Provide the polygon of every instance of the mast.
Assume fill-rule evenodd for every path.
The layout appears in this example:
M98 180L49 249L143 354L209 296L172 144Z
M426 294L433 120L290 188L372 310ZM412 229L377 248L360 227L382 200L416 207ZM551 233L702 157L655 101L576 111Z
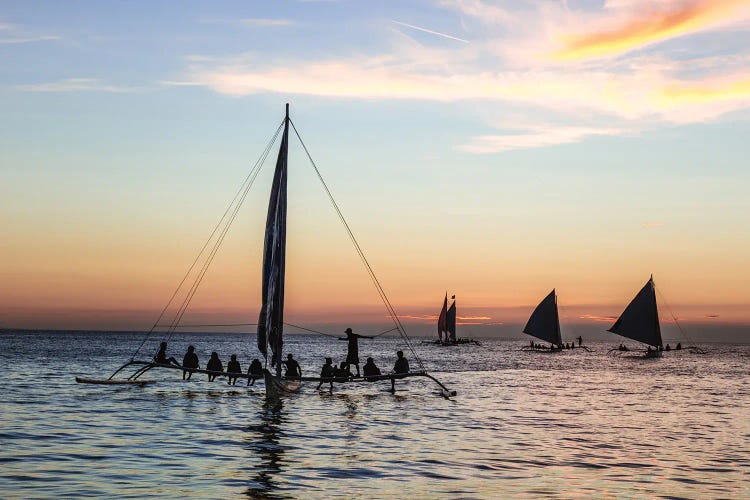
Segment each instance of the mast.
M606 331L658 348L662 346L662 341L653 275L629 304L612 327Z
M554 288L538 305L532 313L526 325L522 332L557 346L562 345L561 333L557 303L556 292Z
M285 268L287 201L287 173L289 118L289 106L287 102L284 123L284 130L277 159L269 201L264 243L262 291L262 306L259 314L257 344L260 351L268 362L268 346L272 347L271 367L275 366L277 378L281 376L281 367L283 344L283 323Z

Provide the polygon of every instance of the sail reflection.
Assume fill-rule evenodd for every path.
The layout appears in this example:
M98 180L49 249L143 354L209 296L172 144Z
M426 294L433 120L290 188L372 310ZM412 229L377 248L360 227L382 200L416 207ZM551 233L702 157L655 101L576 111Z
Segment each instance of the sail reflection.
M279 486L276 476L282 471L281 466L285 448L280 444L280 437L283 418L283 405L281 400L265 402L258 414L259 424L252 425L247 428L248 438L248 449L256 456L260 458L260 464L256 467L256 471L251 480L251 485L244 493L250 498L265 499L276 499L287 498L287 496L278 492Z

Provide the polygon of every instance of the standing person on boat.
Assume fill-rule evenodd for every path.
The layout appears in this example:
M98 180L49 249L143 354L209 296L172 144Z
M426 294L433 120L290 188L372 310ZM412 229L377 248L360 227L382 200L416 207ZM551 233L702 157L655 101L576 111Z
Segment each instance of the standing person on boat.
M181 366L174 357L167 358L166 356L167 342L161 342L160 347L157 353L153 358L155 362L159 364L172 365L180 367Z
M582 337L580 336L577 337L578 345L580 348L582 345Z
M208 371L223 372L223 365L217 353L218 352L212 352L211 356L207 364L206 368ZM215 380L218 375L216 374L208 374L208 381L211 382Z
M363 367L363 374L366 380L370 377L381 375L380 369L376 366L372 357L368 357L366 363Z
M404 356L403 351L397 351L397 359L394 365L393 372L398 375L403 374L408 374L410 369L408 361ZM391 377L391 392L395 392L395 377Z
M325 364L322 366L320 374L321 380L317 388L319 390L322 385L325 381L329 381L334 377L335 373L335 369L332 363L332 357L325 357Z
M287 360L282 363L285 365L285 378L301 378L301 368L298 362L292 358L294 357L290 352L287 356Z
M190 345L187 350L186 354L184 355L182 367L184 368L197 369L199 368L199 361L194 346ZM192 370L183 370L183 380L190 380L193 372Z
M238 375L242 374L242 371L240 363L237 360L236 354L232 354L229 362L227 366L228 380L228 385L235 385L238 377L232 375Z
M263 377L263 367L259 359L255 358L250 364L248 371L249 378L248 378L247 386L253 385L256 379Z
M350 370L350 366L353 365L356 367L357 377L360 377L360 371L358 353L358 338L364 338L371 339L375 337L361 335L353 333L352 328L347 328L345 332L347 336L343 338L339 338L339 340L344 340L348 341L348 349L346 362L347 364L347 370Z

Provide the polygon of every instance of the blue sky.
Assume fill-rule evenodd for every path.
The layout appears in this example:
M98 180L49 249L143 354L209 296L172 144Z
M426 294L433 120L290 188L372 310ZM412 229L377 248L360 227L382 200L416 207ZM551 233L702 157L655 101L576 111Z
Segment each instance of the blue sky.
M458 289L468 307L532 306L553 287L568 289L571 305L619 308L652 272L694 319L728 306L732 321L742 320L736 310L750 303L745 287L750 237L747 233L750 78L747 42L750 20L747 2L723 0L498 1L458 0L390 2L320 1L256 2L93 2L0 2L0 140L5 243L1 276L9 285L0 297L8 312L56 306L72 309L158 308L280 121L284 102L292 102L292 117L383 278L406 309L428 307L446 289ZM306 166L291 178L293 234L317 260L299 255L300 273L318 269L328 254L345 269L357 263L335 253L347 243ZM254 264L244 278L255 295L259 238L252 238L262 223L268 168L258 181L262 188L248 200L245 235L226 256L228 270L244 259ZM378 300L364 279L348 294L339 282L330 293L353 307ZM292 293L308 297L314 284L291 284ZM292 152L293 165L305 165L300 151Z

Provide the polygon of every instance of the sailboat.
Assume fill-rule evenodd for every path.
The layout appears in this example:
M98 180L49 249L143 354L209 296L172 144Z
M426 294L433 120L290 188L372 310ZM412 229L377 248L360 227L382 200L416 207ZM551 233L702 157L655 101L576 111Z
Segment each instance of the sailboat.
M262 275L262 302L257 325L257 348L266 361L262 377L264 381L266 398L275 399L283 395L300 391L302 381L329 383L332 391L334 382L338 383L392 381L412 377L426 377L435 382L441 389L444 397L456 396L456 392L449 389L427 371L417 354L400 320L344 217L289 116L289 104L286 104L282 135L270 194L265 227ZM403 373L394 373L364 377L333 378L305 377L289 378L283 377L281 371L283 347L287 211L288 150L290 124L299 140L314 170L377 290L396 327L391 330L397 330L420 369ZM136 356L154 330L177 293L176 292L129 361L122 365L107 379L76 378L76 382L108 385L129 384L144 384L152 381L143 381L138 378L151 369L160 368L184 370L179 365L149 360L135 360ZM244 193L222 233L199 276L169 327L167 341L179 325L181 319L234 217L278 135L277 131L240 191ZM135 365L139 368L125 380L113 378L125 368ZM226 372L190 368L190 372L221 376L231 376ZM231 374L232 377L256 380L258 375L249 374ZM455 337L455 303L453 309L453 329Z
M437 331L438 329L438 338L435 343L445 346L452 346L462 344L471 344L480 345L477 340L469 338L459 338L456 334L456 322L457 318L456 307L456 298L454 294L451 298L453 301L449 308L447 304L448 299L446 293L443 305L438 320Z
M562 348L562 341L556 293L555 288L536 306L522 332L551 344L547 350L550 352L559 352ZM533 347L528 348L533 350Z
M642 343L648 346L646 357L661 357L663 345L657 303L655 286L652 275L648 281L628 305L614 324L607 331Z

